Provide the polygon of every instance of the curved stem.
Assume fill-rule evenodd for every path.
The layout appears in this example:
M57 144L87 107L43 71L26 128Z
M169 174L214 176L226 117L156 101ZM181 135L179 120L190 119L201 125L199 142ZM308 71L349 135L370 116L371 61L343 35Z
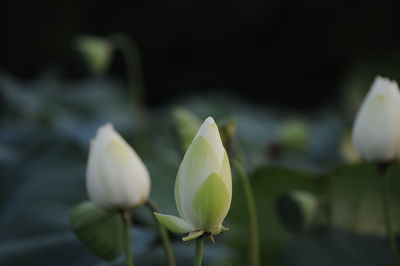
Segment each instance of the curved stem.
M126 265L128 266L132 266L134 265L133 260L130 235L130 230L131 220L129 211L122 211L121 214L123 218L124 224L124 240L123 242L125 255Z
M110 39L111 39L116 49L120 50L123 56L125 63L128 82L128 92L132 102L132 108L134 121L136 122L135 128L137 128L139 133L138 139L142 140L135 145L144 153L152 152L147 130L148 130L148 126L147 122L148 118L148 113L145 104L145 89L139 49L133 39L128 35L120 33L111 35Z
M163 244L164 250L168 263L169 266L176 266L176 263L175 258L173 252L168 234L164 226L161 225L157 220L154 215L154 212L158 212L158 208L157 208L155 203L149 199L146 203L146 205L150 210L157 224L158 224L160 236Z
M194 266L201 266L202 264L203 253L204 245L204 238L205 237L201 236L200 237L196 239L196 246L195 255Z
M143 112L144 106L144 94L145 90L144 87L143 74L141 66L141 61L138 47L134 41L131 37L125 34L113 34L111 37L114 44L116 48L120 50L123 55L125 61L126 69L129 87L129 91L131 95L134 106L139 112Z
M387 236L392 255L393 262L395 266L400 266L400 259L399 257L397 244L394 231L393 231L390 214L389 187L389 175L387 175L385 170L380 173L382 176L382 188L383 206L384 216Z
M255 201L254 200L254 196L251 185L247 176L246 171L240 162L234 160L234 166L237 172L242 184L244 192L246 203L250 221L250 230L251 244L250 248L251 252L251 266L260 266L260 246L259 233L258 220Z

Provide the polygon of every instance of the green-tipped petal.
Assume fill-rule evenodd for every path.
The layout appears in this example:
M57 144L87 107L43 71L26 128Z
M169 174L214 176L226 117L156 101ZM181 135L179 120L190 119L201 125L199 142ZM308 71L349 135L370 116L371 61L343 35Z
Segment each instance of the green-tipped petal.
M220 164L223 158L223 154L225 150L222 143L218 128L212 117L208 117L203 123L199 129L195 137L195 139L201 136L207 139L213 148L214 151L218 159L218 161Z
M220 170L220 164L218 163L218 159L209 141L205 137L201 136L195 139L188 149L178 171L177 178L175 184L175 195L176 203L180 216L186 220L194 224L195 222L192 218L192 208L191 204L193 197L198 189L209 175L214 172L218 173Z
M180 218L175 216L170 215L166 215L158 213L154 212L156 213L154 213L159 223L161 224L169 230L176 233L181 234L190 232L195 230L195 229L191 224Z
M207 231L210 231L221 224L227 213L230 207L231 195L228 191L225 183L218 174L214 173L208 176L208 177L201 186L196 193L193 199L192 206L195 213L197 217L195 226L199 229Z
M183 241L190 241L196 239L204 234L204 231L196 231L194 232L190 232L187 236L182 238Z

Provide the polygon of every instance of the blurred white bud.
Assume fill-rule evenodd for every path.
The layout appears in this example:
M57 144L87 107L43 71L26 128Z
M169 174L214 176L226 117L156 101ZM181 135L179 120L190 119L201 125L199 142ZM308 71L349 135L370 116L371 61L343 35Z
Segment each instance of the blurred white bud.
M107 124L98 129L96 136L91 142L86 176L88 194L91 201L101 208L110 209L126 209L142 205L147 200L150 190L150 180L148 172L144 164L132 148L114 129L111 124Z
M377 77L374 82L369 92L363 102L355 120L352 135L352 141L357 152L367 161L381 162L385 162L393 160L399 157L400 143L400 95L397 83L381 77Z

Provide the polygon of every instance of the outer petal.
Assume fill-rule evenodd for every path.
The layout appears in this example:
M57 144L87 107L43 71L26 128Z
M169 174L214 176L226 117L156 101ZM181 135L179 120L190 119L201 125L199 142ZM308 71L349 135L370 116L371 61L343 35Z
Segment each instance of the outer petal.
M105 181L99 167L102 154L104 153L105 147L113 137L115 133L111 124L106 124L98 129L96 136L91 142L90 145L89 155L86 174L86 185L89 197L95 204L99 206L104 208L109 207L108 198L108 192Z
M195 230L195 228L191 224L180 218L175 216L170 215L166 215L154 212L155 215L160 224L161 224L171 231L180 234L187 233Z
M230 206L231 196L225 183L217 173L213 173L207 178L198 190L194 196L192 204L195 216L196 217L194 225L198 230L202 230L210 232L216 227L220 226L228 211Z
M197 133L194 139L195 139L201 136L205 137L210 143L214 151L217 156L219 162L221 165L223 158L225 149L224 149L218 129L218 128L212 117L208 117L203 123Z
M129 145L123 142L126 141L113 140L107 145L106 149L101 158L100 163L101 161L100 169L104 176L105 183L108 190L109 202L112 207L123 208L129 208L143 204L147 199L150 189L150 179L147 170L141 160Z
M220 170L220 166L217 157L208 140L201 136L194 140L192 144L190 145L180 166L178 172L175 185L175 197L178 210L181 216L186 220L192 223L194 223L192 212L192 200L194 195L200 186L209 175L214 172L218 173Z
M399 148L400 140L400 95L397 88L397 85L381 78L377 78L371 90L364 101L356 118L353 130L353 143L357 151L368 161L388 161L394 159Z

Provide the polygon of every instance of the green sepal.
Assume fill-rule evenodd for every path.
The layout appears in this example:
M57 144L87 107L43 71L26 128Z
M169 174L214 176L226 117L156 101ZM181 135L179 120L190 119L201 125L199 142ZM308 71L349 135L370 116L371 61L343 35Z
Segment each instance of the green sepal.
M166 215L154 212L154 214L159 223L165 227L169 230L175 233L180 234L187 233L194 230L196 229L189 223L181 218L174 216L170 215Z
M70 212L70 223L74 232L80 241L92 251L97 256L102 259L110 261L118 257L122 250L123 246L123 223L122 216L117 212L110 212L102 209L89 202L83 202L72 208Z
M224 227L222 224L210 230L210 233L213 235L215 235L229 231L229 228Z
M193 231L195 232L190 232L187 236L182 238L182 240L186 242L187 241L191 241L195 239L196 239L204 234L204 231Z

